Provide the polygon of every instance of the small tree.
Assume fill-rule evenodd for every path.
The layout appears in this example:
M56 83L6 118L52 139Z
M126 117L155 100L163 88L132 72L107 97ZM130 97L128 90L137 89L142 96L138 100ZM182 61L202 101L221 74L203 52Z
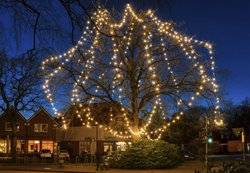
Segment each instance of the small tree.
M201 116L205 114L206 108L202 107L194 107L185 111L185 115L183 118L172 125L168 133L168 140L169 142L177 144L180 148L186 148L191 149L194 151L198 151L199 147L203 141L199 140L199 134L203 129L206 126L203 126L203 119L205 119ZM192 146L195 142L196 146Z
M227 116L227 126L231 132L233 128L244 128L246 139L249 139L250 129L250 125L249 127L250 121L250 100L248 97L244 99L240 104L236 105L231 104L227 106L224 108L224 112Z

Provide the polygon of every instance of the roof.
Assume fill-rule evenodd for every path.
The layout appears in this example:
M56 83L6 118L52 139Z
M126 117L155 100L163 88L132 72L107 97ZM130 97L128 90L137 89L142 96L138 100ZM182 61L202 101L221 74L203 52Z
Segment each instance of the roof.
M54 123L58 124L55 120L55 119L46 111L47 110L42 107L32 115L28 120L28 122L29 122L42 111L45 112L45 113Z
M91 114L94 120L95 121L99 122L101 124L109 124L110 122L110 117L111 107L112 109L113 118L117 117L119 114L119 105L114 104L107 102L101 102L97 103L94 103L90 105L84 104L80 109L79 107L75 105L71 106L65 114L64 116L66 120L67 119L70 120L72 126L82 126L82 123L78 117L76 111L80 111L82 109L89 107L90 109ZM82 117L83 120L86 117Z
M18 110L17 113L24 121L28 121L27 120ZM0 115L0 119L6 115L6 112L4 112ZM13 105L11 108L10 106L10 110L14 109Z

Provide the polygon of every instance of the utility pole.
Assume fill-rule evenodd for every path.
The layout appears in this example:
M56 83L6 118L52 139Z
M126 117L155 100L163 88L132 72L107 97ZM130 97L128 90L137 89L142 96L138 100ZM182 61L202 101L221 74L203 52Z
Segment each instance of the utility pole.
M245 155L245 135L244 128L234 128L232 129L236 136L237 136L241 135L242 145L242 152L243 162L247 161L246 160Z
M207 172L208 172L208 127L209 121L208 123L208 118L209 117L205 116L205 164Z

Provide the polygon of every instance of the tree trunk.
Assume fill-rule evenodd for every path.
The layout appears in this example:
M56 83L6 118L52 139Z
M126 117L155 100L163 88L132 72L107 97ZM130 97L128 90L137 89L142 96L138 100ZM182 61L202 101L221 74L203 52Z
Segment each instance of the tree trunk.
M12 161L15 162L17 157L17 117L16 119L17 114L17 110L18 109L15 108L11 109L9 112L8 110L10 119L12 129L11 140L11 151Z
M12 124L12 130L11 143L11 147L12 161L15 162L17 157L17 133L16 122L13 121Z
M140 136L137 134L132 134L132 141L136 141L140 139ZM135 132L139 132L139 128L138 125L136 125L132 127L132 130Z
M130 87L132 95L131 102L131 106L133 118L133 122L132 129L134 133L133 135L132 133L132 138L134 141L139 139L140 138L139 133L139 118L138 101L139 94L138 81L136 79L136 68L135 64L133 60L132 59L130 63L131 65L131 71L129 75L130 81Z

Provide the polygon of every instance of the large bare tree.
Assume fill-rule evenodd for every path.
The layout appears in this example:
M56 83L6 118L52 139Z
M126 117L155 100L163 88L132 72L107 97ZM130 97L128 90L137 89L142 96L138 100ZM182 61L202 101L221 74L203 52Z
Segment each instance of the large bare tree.
M27 111L34 111L38 109L44 101L42 101L43 95L41 91L41 76L39 76L39 64L35 58L36 57L29 57L9 58L4 52L0 52L0 63L1 61L0 68L0 109L1 113L5 112L9 118L11 125L12 129L11 142L12 159L15 160L17 151L16 147L17 143L17 116L18 112Z
M183 113L181 110L185 107L192 106L194 100L199 101L203 98L209 102L214 99L218 103L219 99L215 97L218 89L214 75L215 63L213 59L213 53L211 44L188 37L176 31L172 22L162 22L149 10L137 14L128 4L123 14L121 13L109 13L107 9L100 8L95 12L87 22L86 27L81 38L71 49L60 55L54 56L44 61L42 67L45 71L47 75L45 81L44 88L48 98L55 107L54 99L55 93L62 90L62 86L69 88L67 84L72 84L72 94L71 101L80 108L76 112L80 118L85 120L84 125L97 124L91 116L90 110L81 105L84 103L91 105L93 103L104 102L109 103L112 109L119 109L120 115L127 130L121 131L112 127L107 128L110 132L119 137L129 138L148 137L155 137L160 138L162 132L171 122L167 124L159 123L160 127L155 127L152 132L151 122L157 114L161 113L163 119L167 116L164 113L164 105L174 110L178 110L180 113L172 123L178 120ZM113 120L111 111L109 120ZM56 108L54 107L55 112L59 114ZM151 132L147 132L150 128Z

